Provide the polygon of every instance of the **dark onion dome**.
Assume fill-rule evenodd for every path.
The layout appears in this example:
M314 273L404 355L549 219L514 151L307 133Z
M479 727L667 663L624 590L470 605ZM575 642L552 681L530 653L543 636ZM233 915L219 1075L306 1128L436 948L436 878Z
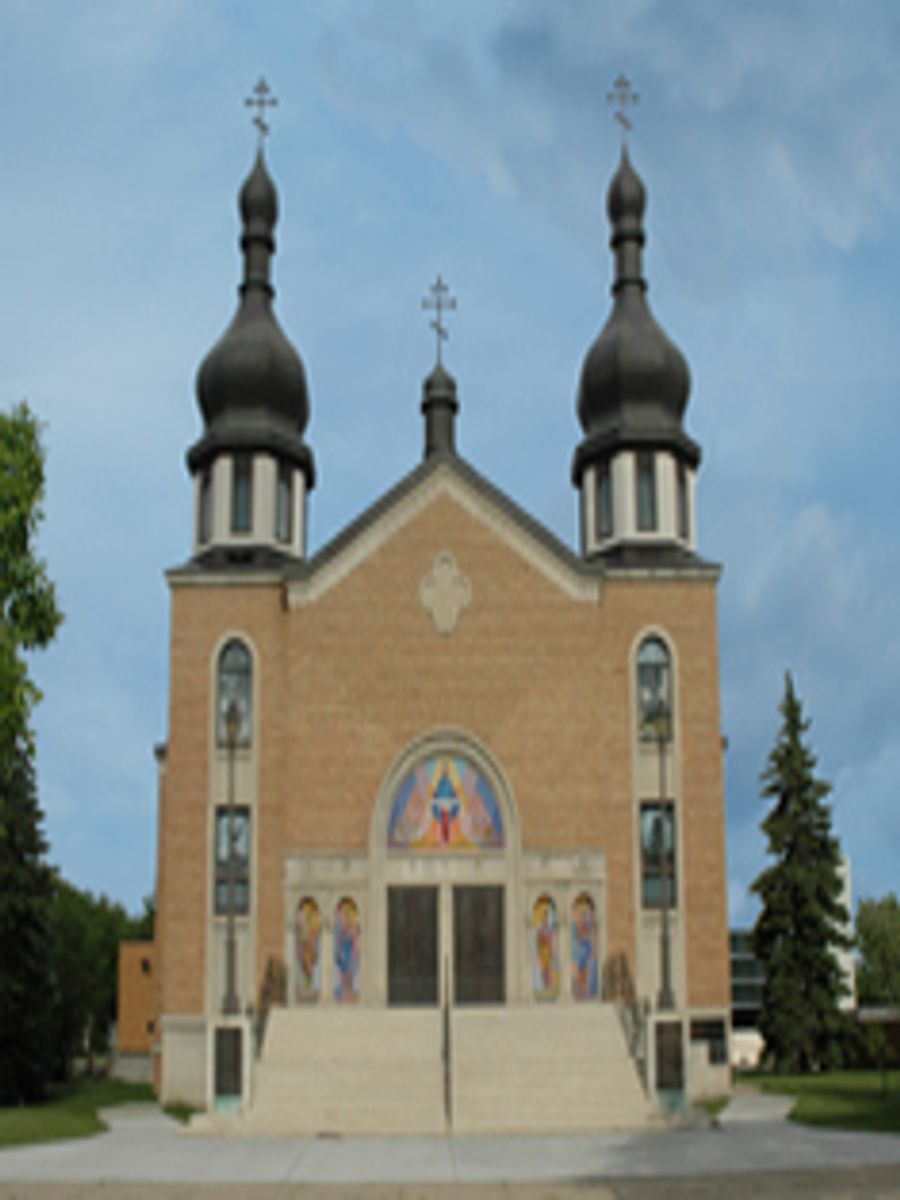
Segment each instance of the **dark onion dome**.
M693 464L699 461L699 448L681 429L690 387L690 374L684 357L653 318L646 299L647 285L642 273L643 221L647 193L623 146L621 161L607 193L607 211L612 227L610 245L614 254L613 310L583 362L577 404L578 417L586 436L576 453L573 474L578 485L583 468L594 457L605 456L615 447L671 445Z
M239 205L243 228L240 246L244 256L244 280L239 289L240 299L234 320L200 365L196 383L198 400L206 428L203 436L187 455L191 471L207 464L219 451L266 450L296 463L306 474L308 486L314 485L313 458L302 437L309 418L309 400L305 373L301 358L282 330L272 310L274 291L270 281L270 260L275 250L274 229L278 216L277 194L260 149L253 170L241 188Z

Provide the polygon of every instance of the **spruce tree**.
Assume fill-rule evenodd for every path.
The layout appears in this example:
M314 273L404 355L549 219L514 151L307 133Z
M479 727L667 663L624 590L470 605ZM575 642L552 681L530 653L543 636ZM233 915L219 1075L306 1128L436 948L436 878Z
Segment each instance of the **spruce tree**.
M831 830L831 812L825 801L831 785L815 776L816 757L804 739L809 727L788 672L781 706L782 726L761 778L763 797L775 802L762 824L772 861L751 886L763 905L753 933L753 948L765 971L760 1026L768 1057L777 1071L805 1072L839 1063L845 1023L838 1004L845 990L835 950L851 946L845 931L850 917L841 902L840 855L838 842Z
M46 850L31 758L22 745L0 757L0 1103L41 1100L48 1079L55 1066L51 1035L54 998L50 917L53 888L52 873L45 860Z

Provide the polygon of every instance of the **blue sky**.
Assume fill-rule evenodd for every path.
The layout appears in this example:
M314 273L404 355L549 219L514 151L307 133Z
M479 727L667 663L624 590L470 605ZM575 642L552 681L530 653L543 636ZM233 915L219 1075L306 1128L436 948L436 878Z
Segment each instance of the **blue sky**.
M201 429L192 386L197 365L233 315L239 271L236 193L253 160L254 137L243 101L262 73L278 95L268 159L282 198L275 275L279 319L305 359L313 401L309 436L320 472L311 503L311 548L317 548L420 458L420 385L433 360L433 339L419 301L440 270L458 298L446 360L459 382L461 453L572 546L577 504L568 473L576 440L575 389L582 358L608 313L609 258L604 198L620 140L603 97L621 70L641 92L630 147L649 190L647 268L653 312L688 357L694 380L686 427L705 449L699 484L700 550L725 566L719 597L732 921L753 917L746 886L764 863L758 776L776 731L785 668L793 670L824 776L834 784L834 825L852 861L855 895L879 895L900 885L900 658L896 448L900 435L900 7L890 2L603 0L337 0L306 2L4 0L0 6L0 103L4 173L0 196L0 358L6 407L25 397L46 423L49 485L41 545L67 617L56 644L33 663L45 696L37 717L40 783L53 859L70 879L136 907L152 887L155 861L155 743L165 736L168 600L162 572L190 554L191 496L183 455Z

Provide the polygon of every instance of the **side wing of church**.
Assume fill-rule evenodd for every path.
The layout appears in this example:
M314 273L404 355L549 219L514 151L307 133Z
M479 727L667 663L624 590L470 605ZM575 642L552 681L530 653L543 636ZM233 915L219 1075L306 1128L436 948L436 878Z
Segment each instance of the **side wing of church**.
M157 925L157 1079L164 1102L183 1101L258 1131L309 1132L571 1129L642 1125L659 1104L726 1089L729 990L724 819L716 615L717 568L697 555L694 487L701 451L682 428L689 387L688 366L650 314L641 264L645 191L624 150L607 196L615 265L612 312L584 360L577 405L583 433L571 471L581 508L581 546L574 554L456 452L457 385L440 363L423 383L424 454L408 475L317 554L306 553L306 508L315 483L314 455L304 439L310 403L303 364L273 316L270 274L278 200L261 151L240 195L245 272L235 319L200 367L197 386L204 431L187 456L195 495L193 556L167 576L172 594L168 738L160 753Z

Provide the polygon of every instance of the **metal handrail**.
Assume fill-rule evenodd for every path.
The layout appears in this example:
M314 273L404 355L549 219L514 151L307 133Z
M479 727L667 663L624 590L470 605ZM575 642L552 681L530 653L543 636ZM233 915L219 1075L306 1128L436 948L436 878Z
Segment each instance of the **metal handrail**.
M623 951L607 959L603 972L603 999L614 1004L624 1033L629 1054L635 1063L645 1088L647 1080L646 1071L646 1011L638 999L627 957Z
M452 1110L452 1056L451 1031L449 961L449 956L445 956L444 984L442 1002L442 1053L444 1084L444 1100L445 1120L448 1129L452 1128L453 1115Z

